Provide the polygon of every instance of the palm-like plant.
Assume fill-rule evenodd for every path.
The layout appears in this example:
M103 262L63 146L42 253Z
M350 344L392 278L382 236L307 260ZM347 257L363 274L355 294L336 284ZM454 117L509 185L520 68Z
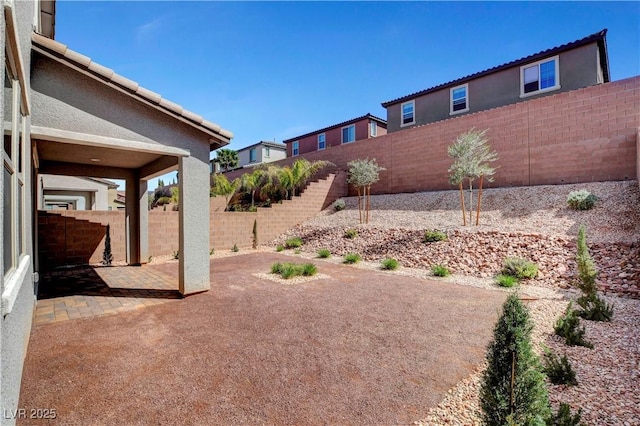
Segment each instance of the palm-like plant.
M238 166L239 160L237 151L229 149L223 148L216 151L216 159L213 160L220 165L220 166L225 172L229 170L229 168L234 168Z
M292 183L292 195L295 196L297 191L301 190L313 175L323 168L329 165L333 165L330 162L322 160L311 162L303 158L300 158L293 163L290 168L291 169Z
M240 185L243 190L251 194L251 206L254 207L255 194L260 185L264 172L262 169L256 169L250 174L246 174L242 175Z
M240 185L239 179L235 179L230 182L224 175L220 174L212 174L212 183L210 191L210 194L214 196L221 195L225 197L225 210L229 202L230 197L233 195Z

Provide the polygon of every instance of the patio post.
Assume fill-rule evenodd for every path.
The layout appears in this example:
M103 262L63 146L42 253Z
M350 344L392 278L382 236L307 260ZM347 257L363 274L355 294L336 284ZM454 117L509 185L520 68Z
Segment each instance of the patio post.
M140 180L137 172L126 178L125 199L125 216L126 238L126 261L128 265L140 265L140 229L141 225L140 192ZM143 225L146 227L146 223Z

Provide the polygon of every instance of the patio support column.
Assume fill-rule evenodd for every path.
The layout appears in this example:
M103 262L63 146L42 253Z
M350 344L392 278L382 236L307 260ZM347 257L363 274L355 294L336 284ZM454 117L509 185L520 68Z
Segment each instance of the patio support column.
M192 156L179 158L179 201L180 235L179 248L180 252L179 273L179 290L184 295L210 290L209 263L209 227L209 181L208 146L203 149L192 149ZM200 154L201 159L195 154Z
M140 181L138 173L134 173L133 175L126 178L125 199L125 216L126 238L126 260L128 265L140 265L140 232L141 220L140 197Z
M139 237L139 262L143 264L147 263L149 258L148 220L149 216L149 211L148 196L147 192L148 188L148 180L140 180L139 183Z

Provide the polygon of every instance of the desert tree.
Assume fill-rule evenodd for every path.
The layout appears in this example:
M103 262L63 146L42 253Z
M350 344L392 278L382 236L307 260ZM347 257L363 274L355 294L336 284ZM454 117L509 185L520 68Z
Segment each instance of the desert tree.
M299 192L318 171L328 166L333 165L333 163L323 160L319 160L311 162L303 158L299 158L290 167L292 179L292 195L296 196L296 190Z
M479 178L478 198L476 212L476 227L479 223L479 219L481 208L482 191L484 180L491 182L496 169L489 164L499 159L497 153L491 150L486 134L487 130L479 131L472 129L471 130L458 136L453 144L448 147L448 156L452 158L453 162L449 169L449 179L450 183L459 187L461 200L461 208L463 216L463 223L466 227L466 210L465 208L463 188L465 179L468 183L469 191L469 223L472 224L473 198L473 182Z
M227 177L222 174L217 173L212 175L211 180L212 180L210 192L210 196L215 196L220 195L225 197L225 210L228 206L229 200L232 195L236 192L240 185L239 179L235 179L230 182Z
M370 160L368 159L357 159L348 163L349 169L349 175L347 182L355 186L357 190L360 223L368 223L369 219L370 201L370 189L373 184L379 181L379 172L387 169L378 165L375 159Z
M264 173L264 169L256 169L251 173L247 173L241 176L240 181L240 186L243 190L251 195L251 207L254 207L255 199L255 195L261 184L263 177Z
M503 305L503 311L495 326L493 340L490 344L486 355L487 367L482 378L480 393L483 423L487 425L544 425L551 413L544 375L539 360L532 347L531 338L532 325L528 311L516 294L512 293Z
M214 160L214 162L219 164L222 169L226 172L231 168L237 167L239 163L239 159L237 151L229 149L224 148L216 151L216 157Z

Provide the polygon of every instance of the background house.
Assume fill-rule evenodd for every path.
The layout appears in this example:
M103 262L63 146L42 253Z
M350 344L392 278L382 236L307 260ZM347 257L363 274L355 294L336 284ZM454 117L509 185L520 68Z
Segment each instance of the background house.
M502 65L386 102L381 104L387 111L388 132L392 132L450 118L463 114L472 113L539 97L586 87L610 81L605 29L582 39L537 53Z
M287 148L287 157L297 156L298 155L316 151L320 151L332 146L337 146L356 141L383 135L387 134L387 122L368 113L368 114L311 132L283 141Z
M37 208L40 210L114 210L113 203L117 196L117 192L118 184L112 181L106 179L70 176L41 174L38 183L38 191L39 195Z
M272 162L286 158L286 147L284 144L266 141L261 141L257 143L238 150L239 166L240 168L245 167L250 167L259 164Z

